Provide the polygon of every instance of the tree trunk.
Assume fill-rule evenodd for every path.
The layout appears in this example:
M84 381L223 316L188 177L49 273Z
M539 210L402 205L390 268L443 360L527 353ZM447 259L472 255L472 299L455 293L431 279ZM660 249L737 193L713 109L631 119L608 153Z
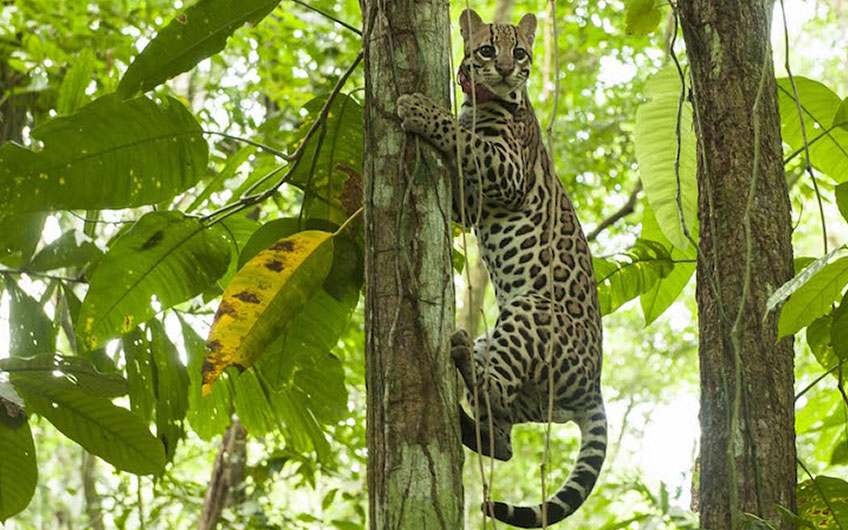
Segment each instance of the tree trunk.
M243 497L243 486L246 461L246 431L240 422L236 418L223 435L218 454L216 458L208 487L206 491L198 523L198 530L214 530L217 526L221 512L226 505L239 503Z
M89 527L93 530L105 530L100 499L96 486L97 482L96 471L96 458L92 455L83 449L81 452L81 480L83 487L83 491L85 502L85 509L88 516L88 521Z
M449 109L449 3L435 0L361 0L364 24L365 62L364 169L366 300L366 356L368 479L371 530L462 529L463 494L461 478L462 461L455 370L449 356L449 336L454 326L454 307L449 175L435 151L424 142L402 132L394 103L400 94L422 92Z
M777 341L777 313L762 319L769 292L793 277L790 207L783 163L775 83L769 38L773 1L687 0L678 3L691 72L698 138L698 157L700 244L704 259L698 259L697 298L699 310L701 393L700 526L712 530L741 528L747 513L756 514L781 530L794 527L775 512L775 504L795 511L796 472L794 438L793 338ZM744 306L737 337L742 376L738 421L732 420L736 394L736 354L731 332L744 295ZM754 167L754 151L760 156L757 182L749 214L751 251L749 256L744 222ZM743 296L748 259L750 263L750 284ZM755 117L754 106L762 78L764 83ZM755 119L759 125L759 138L755 145Z

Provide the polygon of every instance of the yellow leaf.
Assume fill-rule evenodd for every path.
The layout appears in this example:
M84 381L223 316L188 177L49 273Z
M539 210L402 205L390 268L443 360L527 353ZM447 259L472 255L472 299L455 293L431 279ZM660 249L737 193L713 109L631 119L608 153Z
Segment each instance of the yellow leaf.
M242 370L251 366L262 354L270 343L279 336L322 285L332 265L333 251L333 238L331 233L317 231L304 231L278 241L267 249L260 252L243 266L231 281L223 295L209 334L207 345L211 351L206 355L202 368L202 389L204 395L208 395L214 382L227 367L234 366Z

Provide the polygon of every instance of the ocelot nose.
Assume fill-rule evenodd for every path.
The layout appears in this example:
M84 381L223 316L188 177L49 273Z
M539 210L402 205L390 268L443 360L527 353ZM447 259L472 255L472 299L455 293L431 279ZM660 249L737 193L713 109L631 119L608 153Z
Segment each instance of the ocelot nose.
M506 77L511 74L515 67L511 64L496 63L495 67L497 72L503 77Z

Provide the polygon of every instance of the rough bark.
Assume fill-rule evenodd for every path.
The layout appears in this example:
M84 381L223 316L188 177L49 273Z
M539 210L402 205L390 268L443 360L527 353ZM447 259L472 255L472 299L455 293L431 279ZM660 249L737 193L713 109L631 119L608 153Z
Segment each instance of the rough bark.
M240 422L236 419L228 428L223 436L215 462L209 484L205 494L203 504L198 522L198 530L214 530L217 526L221 512L227 504L237 504L243 493L242 488L246 463L246 431Z
M746 512L756 514L780 529L793 528L772 508L777 504L794 511L796 478L793 393L793 343L790 337L777 342L777 314L763 318L767 294L793 276L790 207L783 165L776 92L769 39L773 1L740 2L733 0L686 0L678 3L690 66L697 119L700 244L705 259L699 260L697 272L697 299L699 310L701 393L701 467L699 493L701 528L713 530L740 528ZM735 394L735 353L730 334L743 295L747 250L743 224L752 176L755 148L759 149L759 176L750 215L752 252L750 286L745 300L739 338L742 373L742 397L737 431L731 434L731 415ZM756 117L753 109L762 75L765 83ZM738 502L733 507L731 479L738 485ZM759 120L759 142L755 145L754 120ZM730 465L735 464L735 479Z
M452 76L449 67L449 5L444 0L361 0L364 24L365 59L364 170L366 265L366 356L368 475L370 526L373 530L461 529L463 496L461 477L462 451L458 430L456 374L449 357L449 338L454 320L449 176L434 150L411 135L403 134L396 113L396 100L400 94L422 92L449 109L449 89Z

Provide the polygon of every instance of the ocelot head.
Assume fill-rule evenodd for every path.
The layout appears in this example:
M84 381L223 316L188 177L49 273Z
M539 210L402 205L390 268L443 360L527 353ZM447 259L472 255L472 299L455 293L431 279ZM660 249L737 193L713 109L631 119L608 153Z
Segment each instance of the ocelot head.
M472 82L476 86L478 99L488 99L493 96L504 97L521 90L528 79L532 62L532 48L537 22L534 14L526 14L516 26L508 24L486 24L474 10L466 9L461 13L459 21L461 34L464 40L464 58L460 67L459 80L465 92L470 95Z

